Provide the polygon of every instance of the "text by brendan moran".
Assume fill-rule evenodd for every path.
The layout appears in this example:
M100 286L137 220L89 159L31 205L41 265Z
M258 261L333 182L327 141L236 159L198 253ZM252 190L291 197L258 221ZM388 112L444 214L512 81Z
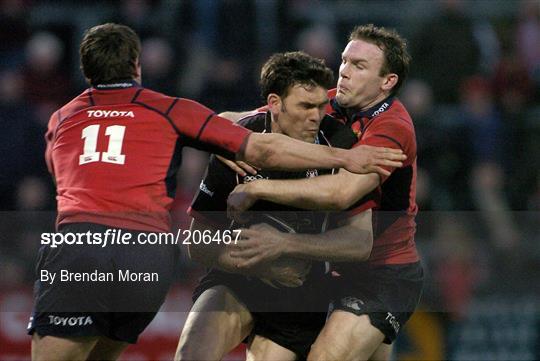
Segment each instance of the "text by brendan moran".
M101 272L97 270L89 272L74 272L64 269L54 272L42 269L40 272L40 281L46 283L52 284L57 281L62 282L159 282L159 274L155 272L133 272L129 270L122 270L120 269L115 272Z

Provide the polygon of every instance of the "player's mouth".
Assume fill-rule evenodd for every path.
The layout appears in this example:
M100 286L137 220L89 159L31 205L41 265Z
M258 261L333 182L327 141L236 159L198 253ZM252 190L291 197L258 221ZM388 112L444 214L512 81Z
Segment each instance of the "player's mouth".
M337 90L338 93L344 93L349 91L349 89L338 83Z

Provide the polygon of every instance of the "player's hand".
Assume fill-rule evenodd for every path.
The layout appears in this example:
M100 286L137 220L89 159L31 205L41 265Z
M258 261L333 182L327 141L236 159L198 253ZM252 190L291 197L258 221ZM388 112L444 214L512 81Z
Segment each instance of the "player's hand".
M249 268L263 262L267 262L275 260L282 255L286 244L283 237L285 234L266 224L259 224L251 226L249 229L241 229L241 238L234 244L229 245L230 256L234 258L240 258L237 264L237 268Z
M282 257L270 263L263 277L259 278L264 282L269 285L276 288L281 287L299 287L304 283L311 268L311 262L299 259L287 257Z
M246 176L249 172L249 174L256 175L258 171L258 169L242 161L234 161L230 160L216 154L216 158L226 165L235 172L241 176Z
M234 189L229 195L227 201L227 216L232 219L240 223L246 223L247 221L246 216L242 214L251 207L258 199L249 191L250 183L236 185Z
M351 172L360 174L373 173L378 173L384 176L389 176L391 172L381 167L385 166L398 168L403 166L403 161L408 157L399 149L381 147L377 147L366 145L361 145L347 151L347 155L346 164L344 168Z

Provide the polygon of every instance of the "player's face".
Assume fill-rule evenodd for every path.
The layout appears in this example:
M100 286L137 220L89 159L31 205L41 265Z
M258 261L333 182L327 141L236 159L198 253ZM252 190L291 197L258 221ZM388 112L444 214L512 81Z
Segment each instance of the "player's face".
M380 76L380 70L384 63L384 55L383 50L376 45L362 40L351 40L342 53L342 62L340 66L336 98L339 104L348 108L358 108L364 110L378 103L388 96L389 92L386 88L389 76Z
M319 86L313 87L306 87L299 85L294 85L289 91L285 98L280 99L281 103L278 108L279 112L274 114L273 131L285 134L296 139L313 143L319 130L320 123L326 112L326 105L328 104L327 89Z

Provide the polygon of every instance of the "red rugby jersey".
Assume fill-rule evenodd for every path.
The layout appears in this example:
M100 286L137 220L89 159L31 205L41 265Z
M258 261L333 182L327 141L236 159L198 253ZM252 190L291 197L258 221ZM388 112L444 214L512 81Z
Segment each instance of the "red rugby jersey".
M415 217L418 211L416 200L416 138L412 119L401 102L391 97L384 100L368 110L356 112L340 107L335 98L336 90L329 90L328 95L331 99L327 109L328 113L351 127L358 137L358 142L355 146L365 144L367 145L401 149L408 156L402 168L394 168L386 167L392 174L387 177L382 177L382 185L359 201L350 210L350 214L357 214L368 209L373 209L373 221L374 239L373 248L368 262L375 264L401 264L417 262L419 259L414 240L416 228Z
M111 84L98 85L85 91L51 116L46 137L47 144L46 159L50 171L56 180L58 209L57 225L78 222L89 222L144 231L168 231L170 227L169 210L175 194L176 174L181 163L181 152L183 145L228 156L239 151L251 132L215 115L213 111L192 100L170 97L144 88L131 81Z

